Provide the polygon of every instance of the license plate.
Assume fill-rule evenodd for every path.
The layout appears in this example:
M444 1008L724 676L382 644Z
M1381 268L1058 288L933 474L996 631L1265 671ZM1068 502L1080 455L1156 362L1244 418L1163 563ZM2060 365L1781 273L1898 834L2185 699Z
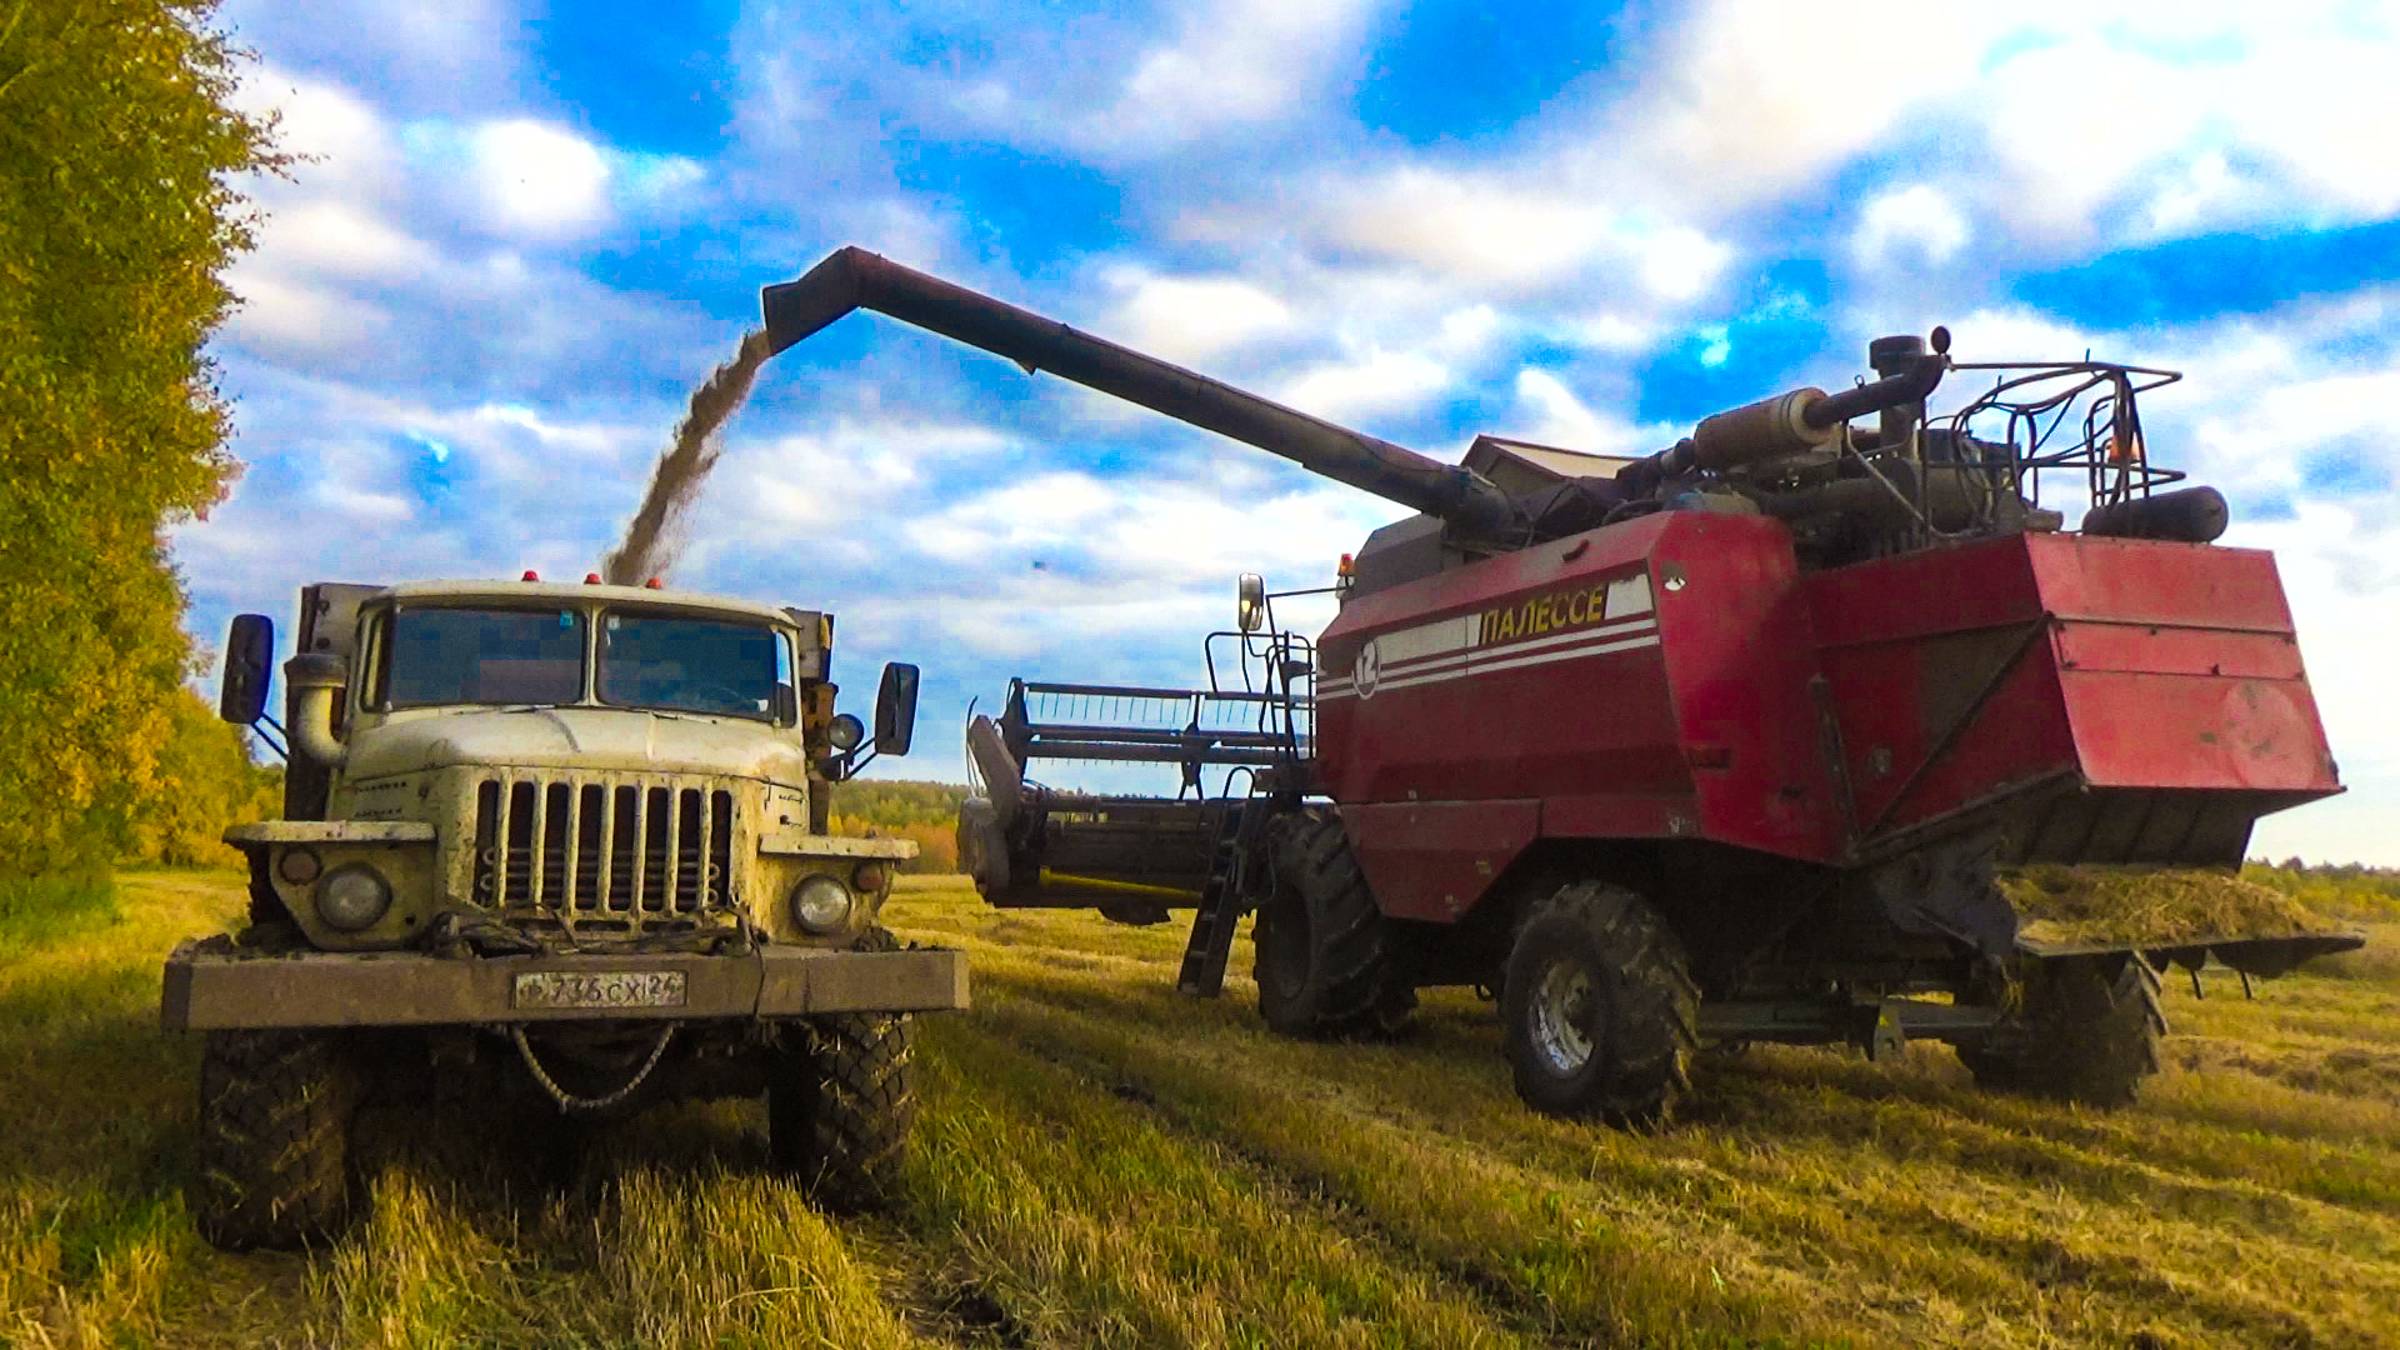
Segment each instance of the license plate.
M512 1005L524 1009L610 1009L683 1007L686 1001L685 972L679 971L524 972L514 977Z

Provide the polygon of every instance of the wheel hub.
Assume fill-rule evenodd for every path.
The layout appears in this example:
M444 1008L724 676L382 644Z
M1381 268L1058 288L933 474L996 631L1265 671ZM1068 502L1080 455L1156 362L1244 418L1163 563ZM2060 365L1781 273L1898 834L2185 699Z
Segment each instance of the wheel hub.
M1562 1077L1579 1073L1589 1062L1596 1047L1590 1029L1594 992L1589 973L1569 961L1553 964L1544 974L1532 997L1532 1046L1548 1067Z

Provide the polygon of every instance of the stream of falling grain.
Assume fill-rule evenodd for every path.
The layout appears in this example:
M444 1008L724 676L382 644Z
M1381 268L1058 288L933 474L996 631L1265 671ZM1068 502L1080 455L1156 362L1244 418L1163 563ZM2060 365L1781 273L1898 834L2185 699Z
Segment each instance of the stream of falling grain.
M746 333L733 358L717 366L692 394L686 414L676 427L669 447L658 462L647 491L620 544L602 559L602 577L612 584L635 585L667 573L682 546L680 524L699 495L721 452L715 435L747 398L761 365L770 353L764 331Z

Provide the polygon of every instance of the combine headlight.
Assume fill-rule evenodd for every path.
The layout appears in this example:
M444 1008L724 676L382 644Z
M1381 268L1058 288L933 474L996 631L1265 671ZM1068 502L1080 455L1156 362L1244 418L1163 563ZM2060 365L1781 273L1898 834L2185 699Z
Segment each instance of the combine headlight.
M329 926L345 932L356 932L368 928L382 918L390 906L392 895L388 883L372 868L364 864L353 864L338 869L325 876L317 888L315 902L318 913Z
M820 935L834 933L847 926L854 905L850 889L832 876L817 874L803 879L794 889L791 899L791 912L796 923L804 930Z

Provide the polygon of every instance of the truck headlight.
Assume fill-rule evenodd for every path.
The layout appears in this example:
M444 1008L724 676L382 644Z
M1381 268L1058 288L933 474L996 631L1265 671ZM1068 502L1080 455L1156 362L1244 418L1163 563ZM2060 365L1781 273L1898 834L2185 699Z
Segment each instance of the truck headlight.
M804 930L820 935L834 933L847 926L853 905L852 892L833 876L817 874L803 879L794 889L791 899L791 912L796 923Z
M352 864L337 869L324 877L317 887L315 901L318 914L330 926L343 932L357 932L370 927L384 916L390 905L392 897L390 886L374 869L364 864Z

